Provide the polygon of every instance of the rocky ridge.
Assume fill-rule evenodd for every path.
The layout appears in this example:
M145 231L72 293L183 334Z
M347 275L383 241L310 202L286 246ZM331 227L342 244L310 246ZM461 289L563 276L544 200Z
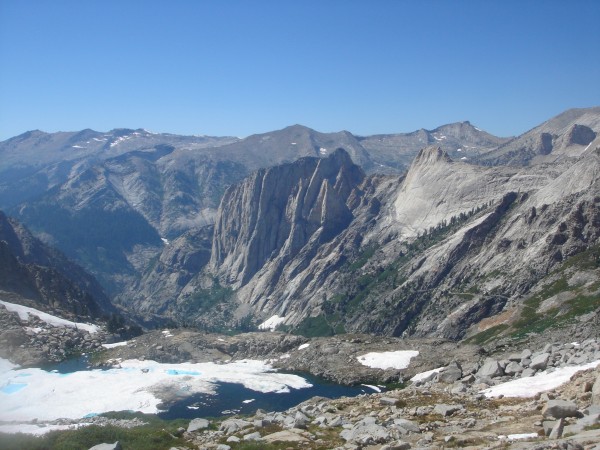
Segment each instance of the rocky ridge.
M478 324L484 319L496 317L494 325L514 329L527 302L537 301L534 294L545 293L560 275L574 277L573 282L560 285L577 304L561 302L566 309L592 313L600 306L592 299L600 273L592 263L598 242L599 157L594 147L569 163L522 168L486 168L453 161L438 147L431 147L419 153L405 178L367 177L355 185L355 191L345 203L353 218L326 242L315 239L299 242L298 251L282 252L287 235L257 233L219 226L215 230L215 242L208 273L219 277L220 283L236 291L229 298L228 308L236 307L259 322L277 316L285 326L321 333L335 333L339 330L422 337L429 336L457 339L483 331ZM260 210L249 188L260 184L249 181L230 189L237 196L235 201L224 201L221 214L228 223L250 223ZM280 198L295 198L295 187L281 185ZM303 217L290 221L289 229L304 229ZM539 316L560 313L555 308L539 309ZM587 258L586 278L579 278L582 261ZM245 261L244 254L262 255L258 260ZM280 166L275 173L285 173L290 167ZM277 229L278 219L267 221ZM246 253L250 247L264 251ZM585 299L575 295L575 291L585 294Z

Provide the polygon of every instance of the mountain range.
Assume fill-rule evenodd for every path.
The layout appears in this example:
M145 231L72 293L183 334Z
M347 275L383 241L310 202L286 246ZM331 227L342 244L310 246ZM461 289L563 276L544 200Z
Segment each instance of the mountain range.
M27 226L45 245L53 245L96 277L100 284L92 290L105 292L120 310L144 324L176 323L212 330L252 327L274 317L280 328L314 335L358 331L399 336L436 336L454 339L497 336L583 317L597 310L599 233L600 108L572 109L515 138L498 138L466 122L402 134L355 136L348 132L320 133L299 125L246 138L181 136L122 129L104 133L89 130L73 133L29 132L0 143L0 208ZM98 304L110 309L102 294Z

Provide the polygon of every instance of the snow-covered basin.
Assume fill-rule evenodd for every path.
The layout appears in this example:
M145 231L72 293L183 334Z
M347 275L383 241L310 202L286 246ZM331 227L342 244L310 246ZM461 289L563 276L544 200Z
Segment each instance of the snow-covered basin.
M299 375L276 373L268 363L255 360L245 360L224 364L202 363L164 364L152 361L129 360L121 362L120 367L107 370L87 370L64 373L49 372L38 368L19 369L8 361L0 359L0 421L54 420L60 418L75 419L110 411L132 410L147 413L157 413L159 405L163 399L182 397L199 393L214 393L218 383L236 383L259 393L283 393L295 389L308 388L312 385Z
M371 352L357 357L357 359L361 364L372 368L387 369L398 369L396 370L406 369L410 364L410 360L414 357L418 356L419 352L411 350L401 350L399 351L377 352Z
M532 397L536 394L556 388L565 383L576 373L583 370L594 368L600 365L600 359L593 362L581 365L572 366L568 366L556 369L552 372L546 371L539 373L532 377L526 377L520 378L496 385L490 388L480 391L487 397L497 397L501 395L505 397Z

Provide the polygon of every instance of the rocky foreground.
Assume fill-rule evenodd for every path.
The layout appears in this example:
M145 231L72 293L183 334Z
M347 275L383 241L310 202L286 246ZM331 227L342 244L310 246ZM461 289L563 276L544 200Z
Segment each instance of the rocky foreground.
M259 411L252 417L235 417L213 423L205 419L192 419L187 430L180 430L193 448L227 450L250 440L267 447L276 442L286 442L292 448L331 449L396 449L489 448L542 449L600 449L600 367L577 372L562 386L540 393L533 383L529 398L502 396L492 397L493 393L485 390L506 381L531 377L537 372L557 373L575 361L586 362L600 356L599 340L590 340L582 344L550 345L538 352L524 351L501 360L489 359L482 364L464 370L459 364L453 364L421 377L406 388L376 394L332 400L316 397L282 413ZM515 373L517 366L525 368Z
M257 411L253 416L230 417L215 421L196 419L180 432L192 448L225 450L234 449L252 442L259 448L356 449L516 448L521 449L600 449L600 366L594 368L600 360L600 339L592 338L582 342L548 344L540 348L516 350L487 356L485 349L441 342L414 342L354 335L309 340L305 338L274 333L254 333L231 337L220 337L175 330L171 336L157 341L156 337L145 336L107 353L136 358L144 353L153 358L172 360L184 358L213 360L266 355L275 363L290 368L314 368L321 364L320 374L331 374L336 369L345 375L333 378L364 382L368 378L379 382L412 378L405 388L351 398L330 399L316 397L284 412ZM418 344L420 353L406 370L383 370L361 366L355 356L368 351L385 351L406 349ZM340 370L341 360L346 362L346 370ZM443 367L431 366L442 361Z

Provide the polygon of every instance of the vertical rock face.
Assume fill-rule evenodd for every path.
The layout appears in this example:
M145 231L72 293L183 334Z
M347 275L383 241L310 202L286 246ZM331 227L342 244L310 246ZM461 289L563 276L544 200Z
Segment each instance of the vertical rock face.
M220 277L223 282L236 288L246 284L271 258L286 261L294 257L311 240L321 243L328 241L345 229L354 217L347 203L352 192L364 180L364 174L358 166L354 165L345 150L338 149L325 159L304 158L294 163L257 171L243 182L228 189L223 198L217 214L210 266L212 272Z

